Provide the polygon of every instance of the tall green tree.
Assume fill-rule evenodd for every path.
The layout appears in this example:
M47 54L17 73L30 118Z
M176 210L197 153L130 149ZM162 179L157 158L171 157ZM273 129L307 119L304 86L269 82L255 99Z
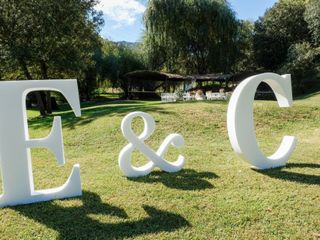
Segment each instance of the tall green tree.
M299 94L304 93L310 89L314 89L313 85L317 84L316 80L320 70L319 64L320 56L319 40L320 14L320 3L316 0L279 0L271 9L267 10L264 16L255 23L254 42L254 47L255 57L258 65L265 69L281 73L288 73L292 74L292 82L294 94Z
M314 47L311 43L307 42L300 43L294 44L289 48L286 62L279 71L282 73L290 73L293 77L292 85L293 83L293 89L295 93L305 93L309 89L315 89L315 86L311 85L319 85L318 75L320 72L320 47Z
M60 1L46 0L38 1L16 0L10 1L4 0L0 0L0 44L8 54L10 60L16 63L26 79L45 79L66 76L77 77L81 72L85 72L94 54L93 49L94 42L97 41L99 27L102 23L101 13L95 11L93 7L97 2L94 0L80 0ZM51 105L50 94L48 91L44 99L37 92L38 106L39 104L41 114L51 113Z
M135 47L130 47L117 44L109 41L105 41L103 49L105 55L104 60L105 63L104 68L104 74L111 82L113 87L118 87L122 89L124 93L124 98L128 97L128 82L121 77L125 74L132 71L146 69L146 65L143 56L143 52L138 49L143 48L139 45Z
M254 55L253 41L254 35L254 23L250 21L246 20L240 20L238 26L238 31L236 43L237 47L237 53L236 55L237 57L235 65L233 67L233 72L240 73L246 72L247 73L254 72L257 70L257 66L255 62Z
M235 61L237 31L238 27L234 12L231 9L226 1L222 0L204 0L200 1L196 0L149 0L144 19L146 28L145 44L148 53L151 66L173 72L192 73L197 73L201 74L213 71L218 72L225 72L230 71Z
M314 43L315 44L318 46L320 46L320 1L318 0L309 0L306 7L305 15L305 19L312 34Z
M310 40L310 33L307 22L305 20L304 15L306 7L306 0L279 0L273 7L266 11L265 15L255 23L254 44L255 57L258 64L268 70L276 71L285 61L287 57L288 51L291 45Z

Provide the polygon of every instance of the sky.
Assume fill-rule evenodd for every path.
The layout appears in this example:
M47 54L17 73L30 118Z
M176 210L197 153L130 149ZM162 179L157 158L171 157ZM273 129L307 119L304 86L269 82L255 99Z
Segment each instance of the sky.
M144 27L143 26L143 14L146 8L147 0L100 0L100 3L96 7L97 10L103 10L105 23L100 34L105 38L114 41L120 41L135 42L141 39ZM228 0L232 8L236 13L237 18L255 21L261 16L262 16L267 9L273 6L273 4L278 0Z

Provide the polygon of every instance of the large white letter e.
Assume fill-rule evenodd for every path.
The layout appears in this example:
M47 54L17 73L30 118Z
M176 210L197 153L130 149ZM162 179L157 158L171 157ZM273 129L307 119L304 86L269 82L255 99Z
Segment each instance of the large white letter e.
M79 165L74 165L71 175L64 185L53 189L39 190L35 190L33 180L31 156L30 148L47 148L56 156L59 165L64 165L65 161L64 157L63 142L61 124L61 117L54 117L53 126L51 132L46 138L40 139L30 139L28 131L27 116L25 100L28 93L34 91L39 91L43 90L50 91L57 91L63 94L77 116L81 116L77 84L76 80L44 80L40 81L10 81L0 82L0 161L2 173L3 185L3 193L0 197L0 207L37 202L70 197L81 195L81 186Z

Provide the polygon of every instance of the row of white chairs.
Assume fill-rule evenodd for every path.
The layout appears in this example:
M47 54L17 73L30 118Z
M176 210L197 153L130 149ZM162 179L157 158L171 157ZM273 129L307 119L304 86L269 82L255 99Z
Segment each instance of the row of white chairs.
M179 96L175 93L161 93L161 101L164 102L176 102L179 98Z
M207 92L206 95L206 99L209 100L229 100L232 94L231 92L222 93L218 92Z
M193 95L188 92L187 93L183 93L183 100L185 101L189 101L196 100L195 97L195 95Z
M182 98L184 101L201 100L229 100L231 96L232 93L230 92L223 93L215 92L207 92L206 95L201 95L197 94L195 95L188 92L187 93L183 93ZM161 96L161 101L164 102L175 102L179 100L180 98L178 94L174 93L162 93Z

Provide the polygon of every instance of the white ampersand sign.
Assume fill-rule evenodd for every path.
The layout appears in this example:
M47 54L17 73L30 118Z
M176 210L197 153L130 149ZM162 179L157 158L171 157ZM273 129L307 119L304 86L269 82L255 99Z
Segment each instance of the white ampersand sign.
M171 134L166 137L164 141L156 152L145 144L144 141L152 135L155 129L155 122L152 116L146 113L142 112L134 112L127 115L123 120L121 125L121 129L124 136L130 143L122 149L119 155L119 166L124 175L128 177L138 177L147 175L156 167L158 167L164 171L169 172L178 172L183 168L185 164L185 158L181 154L175 162L170 162L163 158L171 145L177 148L182 148L184 145L184 140L182 136L178 134ZM140 167L136 167L132 165L131 160L132 152L136 149L141 152L146 156L149 161L148 163ZM143 119L145 127L141 135L137 136L132 129L132 122L135 117L140 117Z

